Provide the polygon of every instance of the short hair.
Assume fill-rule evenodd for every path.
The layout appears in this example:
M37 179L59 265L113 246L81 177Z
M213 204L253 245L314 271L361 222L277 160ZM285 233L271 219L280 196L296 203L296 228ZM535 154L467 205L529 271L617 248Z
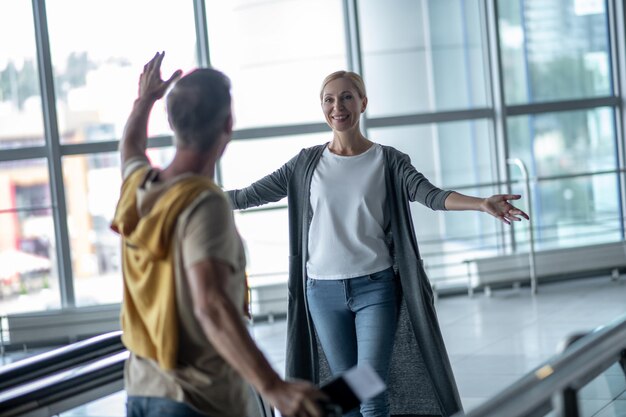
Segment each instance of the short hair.
M166 103L169 122L175 134L177 147L189 147L202 151L210 150L223 131L224 125L231 114L231 99L230 90L231 84L229 78L221 72L211 68L203 68L194 70L177 81L167 97Z
M324 99L323 96L324 89L328 83L337 79L341 78L345 78L350 80L360 97L361 98L366 98L366 93L365 84L361 76L354 72L341 70L331 73L330 75L326 76L322 83L320 91L320 100Z

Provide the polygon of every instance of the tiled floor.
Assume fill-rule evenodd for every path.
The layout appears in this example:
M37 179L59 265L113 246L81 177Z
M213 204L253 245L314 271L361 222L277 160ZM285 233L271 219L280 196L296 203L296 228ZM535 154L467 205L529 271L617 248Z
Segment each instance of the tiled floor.
M626 277L617 282L605 277L596 278L541 285L537 296L532 296L528 289L494 291L490 298L479 294L471 298L464 296L442 298L437 301L438 315L464 406L467 411L503 389L556 353L559 342L572 333L589 330L604 324L626 313ZM613 367L586 387L580 394L583 415L600 417L626 416L626 378L619 367ZM253 330L255 338L280 373L284 367L285 321L279 321L271 324L257 324ZM120 393L67 413L62 416L123 416L124 393Z

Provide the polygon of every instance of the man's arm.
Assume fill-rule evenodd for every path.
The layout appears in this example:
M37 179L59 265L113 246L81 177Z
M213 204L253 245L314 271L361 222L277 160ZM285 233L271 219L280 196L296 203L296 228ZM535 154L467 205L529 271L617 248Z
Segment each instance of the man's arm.
M283 381L272 368L249 334L241 318L241 309L235 306L224 291L227 279L231 279L231 269L227 264L209 258L186 268L192 295L194 312L206 336L221 356L280 411L282 415L289 416L296 415L300 416L321 417L321 411L316 401L324 398L322 393L311 384L303 381L289 382Z
M147 129L149 117L152 109L155 102L162 98L169 87L182 73L180 70L175 71L169 79L165 81L161 79L160 68L165 52L155 54L152 60L144 66L144 70L140 77L138 97L135 101L124 130L120 144L121 162L122 169L124 169L126 162L132 158L139 157L145 157L145 153L147 146Z

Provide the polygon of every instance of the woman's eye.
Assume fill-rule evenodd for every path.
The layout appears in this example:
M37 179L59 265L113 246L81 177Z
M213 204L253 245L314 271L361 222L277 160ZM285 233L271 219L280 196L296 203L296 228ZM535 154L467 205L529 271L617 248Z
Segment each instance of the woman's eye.
M353 96L351 95L345 95L344 98L345 99L349 100L353 98Z

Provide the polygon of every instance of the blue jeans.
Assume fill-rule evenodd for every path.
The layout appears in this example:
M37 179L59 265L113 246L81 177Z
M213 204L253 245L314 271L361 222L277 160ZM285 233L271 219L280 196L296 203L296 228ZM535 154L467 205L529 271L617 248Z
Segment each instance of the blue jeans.
M208 417L196 411L188 405L184 403L175 401L167 398L158 397L129 396L127 399L126 410L127 408L127 417Z
M333 375L337 375L359 364L368 363L379 375L383 381L387 382L397 322L398 304L398 296L397 285L393 269L389 268L383 271L360 277L338 280L320 280L308 279L306 292L309 309L318 338ZM389 408L387 390L383 393L361 404L360 411L356 408L345 416L389 417Z

